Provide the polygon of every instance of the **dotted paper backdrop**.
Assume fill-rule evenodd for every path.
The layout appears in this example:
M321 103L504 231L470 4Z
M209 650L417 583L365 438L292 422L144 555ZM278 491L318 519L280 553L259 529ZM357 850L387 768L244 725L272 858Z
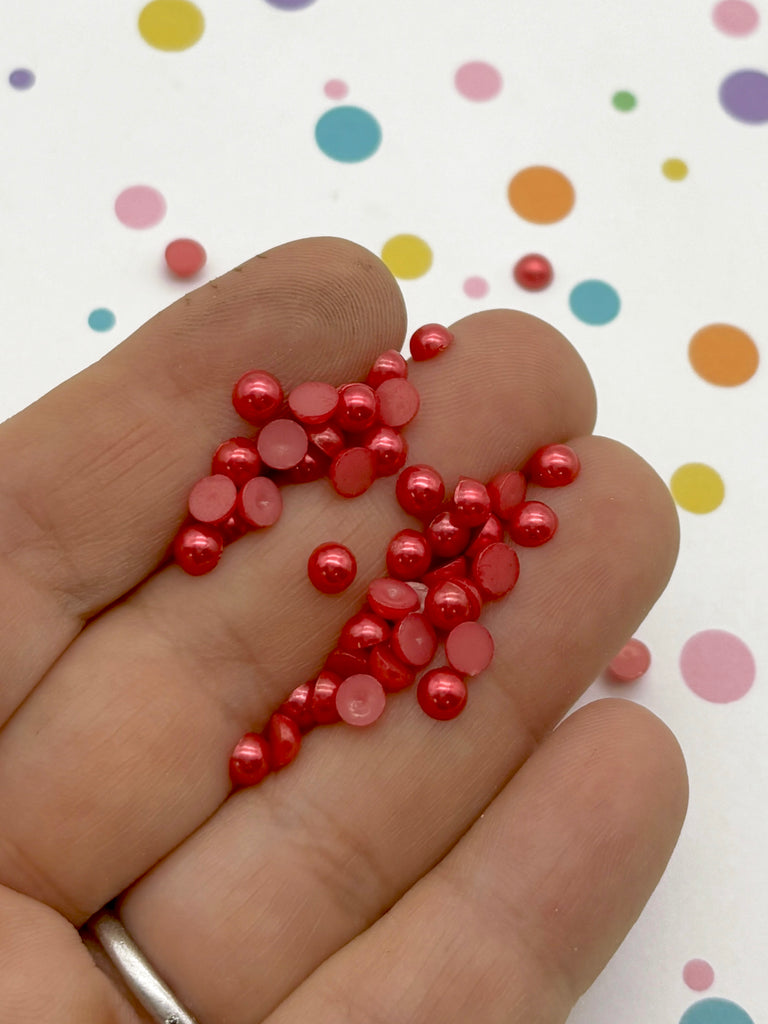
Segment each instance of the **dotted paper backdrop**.
M767 832L759 797L766 785L763 596L768 560L760 538L767 487L757 465L766 429L763 369L768 211L763 200L768 117L768 7L742 0L667 5L655 0L634 11L556 0L546 5L392 0L364 7L349 0L156 1L113 9L89 0L70 12L36 0L10 18L3 47L6 79L1 111L6 147L0 195L4 221L0 402L7 416L98 357L183 292L275 243L310 234L344 234L378 253L401 283L413 326L496 306L518 307L550 321L575 343L595 378L600 404L598 429L633 446L656 467L679 506L682 530L681 558L669 589L637 633L653 654L651 668L636 684L597 680L585 699L616 692L651 707L681 738L691 773L691 812L669 871L634 931L572 1018L592 1022L670 1020L693 1024L750 1024L768 1011L768 996L755 946L765 938ZM538 253L552 266L553 280L535 292L520 286L519 260Z

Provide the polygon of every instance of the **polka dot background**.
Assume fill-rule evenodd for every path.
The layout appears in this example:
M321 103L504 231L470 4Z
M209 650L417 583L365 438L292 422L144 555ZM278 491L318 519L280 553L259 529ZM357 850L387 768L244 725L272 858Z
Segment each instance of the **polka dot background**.
M384 260L404 294L411 324L451 321L486 308L515 307L551 323L574 343L597 384L598 430L640 451L666 485L681 522L679 565L659 602L633 631L650 658L643 674L620 681L602 672L583 700L611 694L642 703L666 721L683 745L691 778L692 810L667 874L627 942L572 1014L568 1024L646 1024L651 1019L693 1024L749 1024L768 1019L768 994L760 951L768 918L765 724L768 720L765 523L768 477L763 468L768 415L762 359L768 339L765 293L768 205L763 201L768 140L768 2L629 3L613 18L598 0L526 5L524 19L508 0L422 0L417 4L360 4L358 0L254 0L233 6L206 0L142 0L132 7L79 0L78 26L40 35L38 3L18 4L5 39L4 161L0 169L4 224L0 420L99 358L166 305L273 245L307 235L342 235L360 243ZM552 282L540 291L522 288L511 271L526 254L541 254L553 266Z

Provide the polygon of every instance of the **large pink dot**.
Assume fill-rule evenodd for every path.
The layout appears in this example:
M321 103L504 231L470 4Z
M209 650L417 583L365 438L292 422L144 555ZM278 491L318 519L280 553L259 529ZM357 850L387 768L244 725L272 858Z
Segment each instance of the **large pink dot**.
M695 991L703 991L710 988L714 981L714 972L712 967L707 961L700 959L692 959L686 963L683 969L683 980L688 987Z
M754 31L759 21L759 14L755 7L746 0L724 0L716 4L712 11L713 21L717 28L727 34L737 36L747 35Z
M324 92L327 97L331 99L338 100L345 98L348 93L348 86L344 81L337 79L331 79L326 82L324 86Z
M712 629L697 633L685 643L680 656L680 668L685 682L692 691L704 699L716 703L728 703L742 698L750 689L754 681L756 671L754 658L749 648L741 639L727 631Z
M119 220L126 226L137 229L147 228L155 225L163 219L166 211L166 202L162 194L154 188L144 185L138 185L127 188L119 194L114 204L115 212Z
M489 290L489 286L488 282L485 278L478 276L471 276L464 281L463 288L465 294L471 298L484 298L487 294Z
M500 72L490 64L480 61L472 61L464 64L456 71L454 79L455 85L459 93L466 98L475 101L485 101L493 98L500 92L502 85L502 78Z

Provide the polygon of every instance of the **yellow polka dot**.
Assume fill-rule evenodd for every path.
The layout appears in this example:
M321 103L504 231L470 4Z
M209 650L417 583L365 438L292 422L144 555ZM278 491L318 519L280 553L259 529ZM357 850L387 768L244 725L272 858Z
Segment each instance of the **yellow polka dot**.
M166 51L177 51L184 50L197 43L203 33L205 25L203 15L196 5L188 0L153 0L141 10L138 23L140 33L146 42L155 48Z
M688 175L688 166L683 160L676 158L671 158L664 161L662 165L662 172L668 179L676 181L682 180Z
M403 279L414 279L422 276L430 269L433 259L432 251L427 243L419 237L411 234L402 234L391 237L384 245L381 252L382 260L394 276Z
M722 479L715 469L705 464L697 463L688 463L679 467L672 476L670 483L670 490L677 504L688 511L700 514L708 513L719 507L725 497L725 487Z

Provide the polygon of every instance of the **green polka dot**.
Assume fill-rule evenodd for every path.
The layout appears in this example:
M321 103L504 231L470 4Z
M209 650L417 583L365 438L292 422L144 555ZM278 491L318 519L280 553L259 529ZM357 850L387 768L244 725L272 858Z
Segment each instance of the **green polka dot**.
M612 99L613 106L618 110L624 112L630 111L636 106L637 100L634 94L628 91L623 90L615 92Z

